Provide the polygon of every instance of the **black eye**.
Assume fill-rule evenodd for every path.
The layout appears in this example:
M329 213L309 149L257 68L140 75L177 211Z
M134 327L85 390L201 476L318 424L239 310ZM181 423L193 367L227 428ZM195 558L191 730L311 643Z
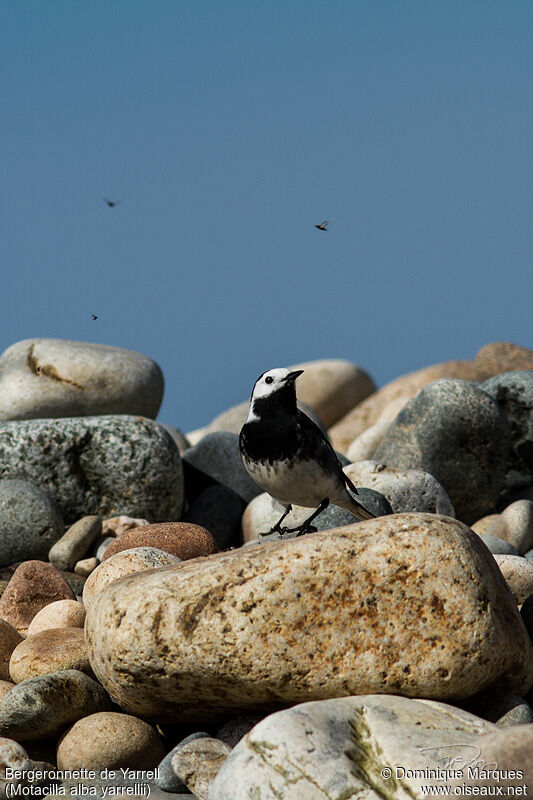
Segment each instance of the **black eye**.
M270 384L273 383L273 378L270 376L269 376L265 378L265 382L266 384Z

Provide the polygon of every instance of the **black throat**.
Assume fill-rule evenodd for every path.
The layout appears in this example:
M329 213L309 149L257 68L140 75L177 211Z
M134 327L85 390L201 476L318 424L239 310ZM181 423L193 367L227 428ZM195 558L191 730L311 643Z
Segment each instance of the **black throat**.
M284 385L268 396L253 400L252 411L260 419L288 416L295 416L297 413L296 393L294 383L291 382Z

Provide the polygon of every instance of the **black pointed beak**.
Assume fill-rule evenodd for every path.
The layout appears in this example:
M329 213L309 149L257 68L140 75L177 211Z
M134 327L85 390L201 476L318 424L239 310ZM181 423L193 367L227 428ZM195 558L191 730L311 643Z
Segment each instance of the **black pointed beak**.
M290 372L283 380L286 382L292 383L305 371L301 370L297 370Z

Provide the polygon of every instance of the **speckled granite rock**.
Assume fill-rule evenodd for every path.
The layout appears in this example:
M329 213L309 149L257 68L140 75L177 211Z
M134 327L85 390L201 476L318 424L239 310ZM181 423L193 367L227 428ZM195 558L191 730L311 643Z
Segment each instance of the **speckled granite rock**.
M496 563L475 534L457 520L425 514L406 514L389 516L283 542L259 544L183 563L175 568L129 576L108 586L87 611L86 632L93 671L115 700L128 712L155 719L198 723L242 710L274 708L304 700L375 691L444 698L465 698L490 687L521 694L533 683L533 647Z
M200 800L208 800L210 787L219 770L231 752L231 748L224 742L212 737L200 737L192 740L181 746L172 756L171 765L178 778L182 780L185 786Z
M112 346L55 339L29 339L18 342L7 349L0 358L0 420L13 420L111 414L132 414L155 419L162 400L164 385L162 372L156 363L142 354Z
M64 526L61 514L54 500L43 490L29 481L14 479L0 480L0 567L31 559L46 559L50 548L63 534Z
M47 419L0 423L0 478L23 477L41 487L56 500L66 523L73 523L84 515L99 514L110 516L121 513L149 518L155 521L179 519L183 501L183 488L181 460L176 446L169 434L153 421L141 417L123 416L104 416L60 419Z
M506 417L492 398L472 384L465 381L443 379L434 382L423 388L402 410L391 425L375 454L375 459L397 469L418 469L432 474L444 488L453 504L457 517L468 524L493 511L503 487L508 461L510 430Z

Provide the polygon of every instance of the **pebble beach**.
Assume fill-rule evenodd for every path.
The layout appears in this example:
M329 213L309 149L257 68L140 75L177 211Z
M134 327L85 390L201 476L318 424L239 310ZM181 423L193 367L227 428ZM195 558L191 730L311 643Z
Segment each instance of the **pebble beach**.
M247 398L193 432L156 421L164 391L164 373L149 356L111 346L52 339L29 339L12 344L0 357L0 796L197 798L201 800L409 800L442 794L525 796L533 792L533 351L516 343L489 343L470 359L428 365L377 388L371 366L335 359L283 365L258 364L257 374L276 365L304 370L298 381L298 404L324 431L374 519L364 521L332 504L315 519L316 532L300 536L266 534L280 516L279 506L251 480L240 459L238 436L247 414ZM311 511L295 505L285 523L297 527Z

